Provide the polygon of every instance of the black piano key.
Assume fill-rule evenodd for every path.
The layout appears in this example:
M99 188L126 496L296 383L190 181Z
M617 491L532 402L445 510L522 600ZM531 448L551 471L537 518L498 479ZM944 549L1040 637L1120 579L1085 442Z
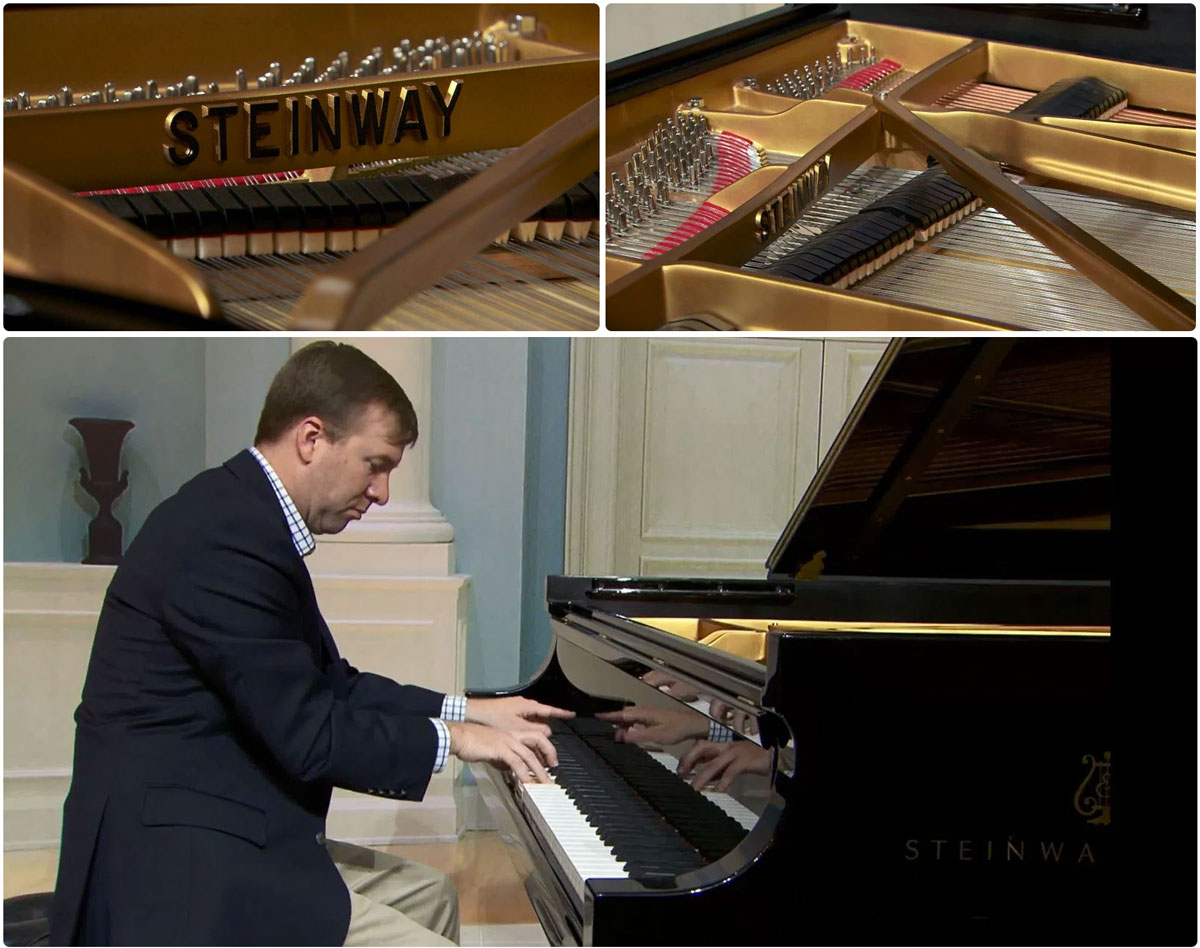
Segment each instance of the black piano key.
M143 229L141 216L125 195L91 195L84 199L110 214L138 228Z
M128 195L128 204L137 212L141 220L141 226L155 237L161 239L168 239L172 233L170 220L167 213L153 198L150 193Z
M383 176L377 179L391 189L404 204L406 215L414 214L429 204L431 199L424 190L418 187L412 177L402 176Z
M198 221L198 235L203 236L213 236L220 235L225 229L225 223L224 214L210 198L204 189L184 189L176 192L184 203L196 214Z
M303 225L303 214L299 205L284 186L279 184L266 184L255 186L261 195L274 210L277 222L276 229L283 232L292 231L299 231Z
M378 228L384 226L385 216L383 206L359 180L340 180L329 182L330 187L340 195L354 210L356 217L354 226L361 228Z
M353 202L337 189L332 181L324 182L309 182L306 187L327 209L330 229L347 230L362 226L372 226L379 227L378 223L371 225L362 225L360 216ZM375 202L365 198L373 207Z
M245 233L251 230L251 214L249 208L238 199L230 188L221 187L205 188L207 195L220 210L224 219L225 232L235 234Z
M409 215L409 205L393 188L389 187L383 178L375 177L364 177L357 182L378 204L382 210L384 218L383 226L390 227L398 223Z
M299 206L301 217L300 229L311 232L325 232L332 228L332 216L329 208L311 188L308 182L298 182L284 186L286 193Z
M247 185L228 187L227 192L245 207L250 219L250 230L256 232L268 232L281 229L277 209L266 197L261 186Z
M170 222L171 232L171 237L176 238L196 237L200 228L200 221L197 212L187 204L177 192L165 190L154 192L150 195L165 211Z

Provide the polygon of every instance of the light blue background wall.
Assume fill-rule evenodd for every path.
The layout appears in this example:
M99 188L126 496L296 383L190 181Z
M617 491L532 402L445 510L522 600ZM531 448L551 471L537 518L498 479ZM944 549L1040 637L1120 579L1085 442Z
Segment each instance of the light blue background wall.
M205 441L205 467L212 467L225 461L252 443L261 407L272 378L291 353L290 339L281 337L250 340L229 338L205 340L205 410L206 418Z
M554 339L436 339L433 348L433 406L431 460L431 499L455 528L458 569L470 575L467 685L473 688L496 688L518 683L539 665L549 645L550 632L542 601L545 574L562 569L563 555L569 341Z
M545 576L563 572L565 543L566 466L567 456L570 341L566 339L536 339L530 341L527 408L525 506L523 556L521 648L521 680L529 680L551 649L551 630L544 602Z
M122 456L132 484L115 508L130 540L152 509L198 471L223 461L250 443L269 381L291 350L286 338L196 339L6 339L4 346L4 559L12 561L78 561L95 504L76 487L83 448L66 418L81 415L128 418L136 423ZM458 569L469 574L467 679L469 687L494 688L526 680L542 661L551 641L543 601L545 574L563 569L569 343L568 339L434 339L432 368L433 418L420 420L431 441L431 498L455 528Z
M204 359L203 339L11 338L4 341L4 559L12 561L80 561L87 527L99 508L78 486L80 466L86 466L81 438L66 422L73 416L89 416L131 419L136 425L126 440L122 460L130 475L130 485L113 510L126 529L126 543L156 505L205 466Z

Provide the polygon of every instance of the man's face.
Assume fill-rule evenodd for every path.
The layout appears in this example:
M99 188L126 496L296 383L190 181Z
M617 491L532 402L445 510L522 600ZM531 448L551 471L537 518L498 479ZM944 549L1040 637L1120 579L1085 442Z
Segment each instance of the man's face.
M396 436L396 418L378 404L371 404L359 415L356 428L336 441L320 438L310 472L310 505L307 519L310 530L315 534L339 533L352 520L360 519L372 504L385 505L389 495L388 475L402 460L403 448L388 439Z

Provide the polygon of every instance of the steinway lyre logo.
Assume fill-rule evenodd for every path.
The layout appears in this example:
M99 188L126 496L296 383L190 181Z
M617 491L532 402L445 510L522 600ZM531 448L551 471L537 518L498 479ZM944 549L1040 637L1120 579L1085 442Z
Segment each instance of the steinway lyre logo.
M1082 762L1091 766L1075 793L1074 804L1076 811L1094 825L1109 825L1111 821L1111 752L1105 751L1101 760L1090 754L1083 755Z

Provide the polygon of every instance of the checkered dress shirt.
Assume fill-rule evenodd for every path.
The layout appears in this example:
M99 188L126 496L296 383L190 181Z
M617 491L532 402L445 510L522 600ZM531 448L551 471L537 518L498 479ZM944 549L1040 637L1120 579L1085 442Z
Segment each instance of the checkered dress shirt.
M250 447L250 452L263 469L279 502L286 519L296 551L303 558L315 550L315 540L279 477L265 457L256 448ZM459 695L444 695L440 718L430 719L437 731L438 743L433 772L437 773L443 770L448 760L450 745L450 736L445 721L465 721L466 697Z

